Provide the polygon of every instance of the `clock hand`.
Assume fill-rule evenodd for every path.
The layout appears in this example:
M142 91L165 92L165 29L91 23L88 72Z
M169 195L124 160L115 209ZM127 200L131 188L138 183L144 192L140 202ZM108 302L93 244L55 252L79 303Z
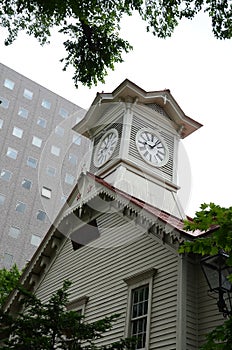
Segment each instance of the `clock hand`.
M161 144L160 140L157 140L154 145L150 146L152 145L149 145L151 148L152 149L156 147L160 142Z

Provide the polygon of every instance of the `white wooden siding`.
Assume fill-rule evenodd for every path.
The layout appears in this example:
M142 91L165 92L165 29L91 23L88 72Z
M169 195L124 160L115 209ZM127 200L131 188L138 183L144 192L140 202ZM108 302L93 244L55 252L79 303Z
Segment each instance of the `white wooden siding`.
M177 298L177 254L168 249L154 238L146 235L134 222L128 222L118 214L111 215L111 221L109 215L105 214L98 220L101 236L96 243L73 251L71 242L68 240L37 290L37 295L45 300L60 287L65 279L71 280L73 283L70 289L70 300L83 295L90 296L85 310L86 320L90 322L117 313L121 315L112 328L100 342L105 343L117 340L124 336L127 301L127 286L123 279L137 272L153 267L157 269L157 273L154 277L151 316L150 341L150 349L159 349L176 350L176 333L177 329L176 320ZM117 245L124 237L128 237L121 246ZM107 221L110 227L110 235L106 228ZM98 248L94 247L98 242Z

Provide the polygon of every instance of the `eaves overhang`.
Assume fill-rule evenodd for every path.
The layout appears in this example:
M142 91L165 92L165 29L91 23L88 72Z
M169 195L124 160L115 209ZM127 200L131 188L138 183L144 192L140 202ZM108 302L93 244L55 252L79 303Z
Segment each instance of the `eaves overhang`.
M147 92L126 78L112 93L98 93L92 104L84 117L73 129L77 132L88 137L88 130L91 130L98 122L98 121L107 110L110 104L128 103L142 105L156 104L160 106L169 117L172 122L176 125L176 130L180 133L181 138L185 138L193 132L200 128L202 124L187 116L183 111L172 95L169 89Z

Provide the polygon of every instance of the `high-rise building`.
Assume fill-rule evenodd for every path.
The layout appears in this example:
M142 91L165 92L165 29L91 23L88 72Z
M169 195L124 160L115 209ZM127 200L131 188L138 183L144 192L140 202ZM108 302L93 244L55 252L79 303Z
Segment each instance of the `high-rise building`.
M0 224L1 228L0 239L0 267L10 268L15 262L21 269L32 256L65 200L70 193L84 164L84 156L89 148L88 142L71 129L83 116L86 112L80 107L45 88L2 64L0 64L0 214Z

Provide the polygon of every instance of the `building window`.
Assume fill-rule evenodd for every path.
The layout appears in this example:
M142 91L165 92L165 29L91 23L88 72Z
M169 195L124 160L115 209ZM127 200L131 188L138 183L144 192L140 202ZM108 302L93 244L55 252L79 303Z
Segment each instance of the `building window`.
M42 105L41 103L42 107L43 107L47 109L50 109L51 107L51 102L45 99L42 100Z
M10 171L6 170L3 169L1 172L0 176L1 178L2 179L6 181L10 181L12 176L12 173Z
M61 203L64 204L67 200L68 197L64 195L62 195L61 198Z
M9 268L12 266L13 260L13 255L12 255L8 253L4 253L3 266L8 269Z
M131 336L136 338L137 339L137 343L136 348L140 349L145 348L146 340L147 321L148 313L148 305L149 289L149 285L145 285L143 286L142 286L132 290L132 294L131 299L132 297L131 306L131 326L130 324L131 332Z
M18 201L17 200L16 207L16 211L19 212L24 213L26 209L26 204L22 202Z
M10 236L16 239L19 237L20 233L21 232L19 228L15 227L12 226L11 228L10 226L9 235Z
M64 118L67 118L69 114L67 110L63 108L60 108L59 113L60 116Z
M37 247L40 245L41 241L41 237L37 235L32 234L31 239L31 244Z
M60 148L56 146L52 145L51 148L51 153L56 156L59 156L60 154Z
M72 142L77 145L80 145L81 143L81 136L79 135L73 135L73 139Z
M37 159L36 159L32 157L28 157L27 161L27 165L32 168L36 168L37 166Z
M29 114L28 110L27 110L24 108L20 107L18 113L19 116L26 119L28 118L28 114Z
M23 130L17 127L14 127L13 130L12 135L14 135L16 137L21 139L23 135Z
M65 183L70 184L68 185L73 185L75 180L75 177L73 175L66 173L65 178Z
M46 213L44 211L40 210L37 212L37 219L41 221L45 221L46 219Z
M7 109L9 106L9 100L8 100L5 98L0 96L0 107Z
M32 143L33 145L39 148L41 147L42 143L42 139L38 138L40 137L33 136Z
M64 137L64 128L62 128L62 127L58 125L59 126L56 126L55 130L55 134L56 134L62 137L63 135Z
M69 310L76 311L78 314L83 315L84 315L87 302L88 302L89 298L88 296L84 295L85 296L81 296L75 299L70 301L67 305L67 311L71 311Z
M4 84L5 87L11 90L15 89L14 88L15 83L12 81L8 79L5 79Z
M41 194L43 197L50 199L52 194L52 190L46 187L42 187Z
M29 91L31 90L25 89L24 90L23 96L27 99L30 100L32 100L33 96L33 92Z
M10 158L14 159L14 161L17 157L18 153L18 151L10 147L8 147L6 155Z
M38 125L43 128L46 128L47 121L46 120L42 118L38 118L37 121L37 125Z
M75 155L70 153L68 157L69 162L74 165L77 165L78 157Z
M32 182L30 180L24 179L23 179L22 183L22 187L28 190L30 190L32 186Z
M49 165L46 169L47 174L50 176L54 177L56 174L56 168L50 166Z
M3 121L4 120L0 119L0 129L2 129L3 125Z
M137 340L136 349L143 349L148 347L149 337L150 323L151 307L152 291L153 281L153 277L156 271L153 267L129 277L124 279L128 286L128 303L126 323L126 337L135 337Z
M6 196L2 194L0 194L0 205L3 205L5 201Z

